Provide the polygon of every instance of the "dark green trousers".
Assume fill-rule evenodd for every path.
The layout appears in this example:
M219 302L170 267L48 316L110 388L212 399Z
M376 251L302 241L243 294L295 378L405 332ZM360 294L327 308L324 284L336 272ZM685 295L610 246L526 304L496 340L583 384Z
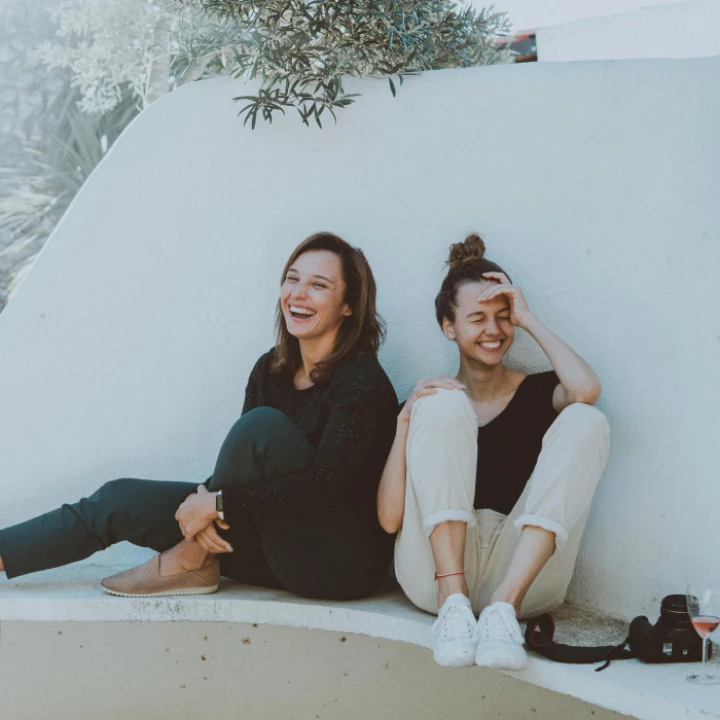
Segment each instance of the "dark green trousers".
M373 591L386 575L392 555L393 539L380 529L372 507L326 510L295 515L234 522L229 531L221 532L235 550L220 556L222 575L245 583L287 589L303 596L338 600L359 598ZM197 489L197 483L158 481L123 478L105 483L94 495L0 531L0 557L10 578L79 561L118 542L126 541L161 552L184 540L174 516L183 500ZM230 430L221 448L213 474L206 484L212 492L236 483L273 482L274 478L311 467L315 450L288 417L275 409L259 407L240 418Z

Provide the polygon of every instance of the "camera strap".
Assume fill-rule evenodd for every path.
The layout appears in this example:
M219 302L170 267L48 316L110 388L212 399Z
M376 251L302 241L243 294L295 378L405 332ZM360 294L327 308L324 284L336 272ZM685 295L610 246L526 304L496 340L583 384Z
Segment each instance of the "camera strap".
M558 662L576 664L605 663L600 667L596 668L596 671L604 670L612 660L633 658L637 655L631 650L626 648L629 643L629 637L619 646L575 647L554 642L555 624L550 614L544 614L538 617L528 620L525 635L525 640L529 649L551 660Z

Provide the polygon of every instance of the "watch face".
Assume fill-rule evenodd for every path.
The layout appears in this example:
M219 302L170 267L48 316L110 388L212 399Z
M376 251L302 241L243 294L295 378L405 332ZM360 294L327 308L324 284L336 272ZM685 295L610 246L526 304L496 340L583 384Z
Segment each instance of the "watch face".
M222 494L223 493L219 492L216 496L216 510L219 512L223 512L223 503Z

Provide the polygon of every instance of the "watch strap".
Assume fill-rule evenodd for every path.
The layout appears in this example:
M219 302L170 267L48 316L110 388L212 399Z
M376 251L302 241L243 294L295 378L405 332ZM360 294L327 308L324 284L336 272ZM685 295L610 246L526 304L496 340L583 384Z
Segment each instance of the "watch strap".
M222 490L219 490L216 495L215 501L216 503L216 510L218 514L220 520L224 521L225 519L223 505L223 501Z

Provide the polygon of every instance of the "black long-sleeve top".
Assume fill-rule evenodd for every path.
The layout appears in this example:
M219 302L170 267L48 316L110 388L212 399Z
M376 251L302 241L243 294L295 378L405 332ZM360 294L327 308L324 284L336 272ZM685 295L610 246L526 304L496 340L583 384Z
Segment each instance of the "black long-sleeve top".
M393 386L374 354L351 355L336 368L329 379L304 390L297 390L290 375L270 375L272 350L259 358L252 371L247 385L243 414L259 406L272 407L286 414L317 450L311 469L274 478L272 482L233 485L223 490L224 505L228 522L238 516L253 518L299 514L306 510L363 506L374 508L379 480L394 437L398 403Z

